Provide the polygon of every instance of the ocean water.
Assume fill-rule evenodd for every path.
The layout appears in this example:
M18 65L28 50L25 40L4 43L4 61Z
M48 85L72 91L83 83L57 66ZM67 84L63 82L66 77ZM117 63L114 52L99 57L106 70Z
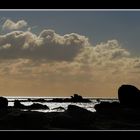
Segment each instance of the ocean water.
M92 101L88 103L81 103L65 102L60 102L62 103L56 102L32 102L28 101L29 98L32 99L42 99L42 98L46 100L54 99L52 98L54 97L6 97L8 100L8 106L12 106L14 105L14 101L17 100L21 101L22 104L27 105L27 106L32 104L34 103L38 103L44 105L46 105L50 108L48 109L42 109L34 110L32 111L45 112L62 112L66 110L68 106L69 105L75 105L86 109L90 111L95 112L96 110L94 108L95 104L98 104L97 99L99 99L99 98L88 98ZM105 101L109 102L118 101L118 100L114 98L104 99L106 98L102 99L100 97L100 102L101 101ZM58 107L63 107L65 110L62 110L54 109ZM28 110L23 110L26 111ZM64 98L66 98L65 96Z

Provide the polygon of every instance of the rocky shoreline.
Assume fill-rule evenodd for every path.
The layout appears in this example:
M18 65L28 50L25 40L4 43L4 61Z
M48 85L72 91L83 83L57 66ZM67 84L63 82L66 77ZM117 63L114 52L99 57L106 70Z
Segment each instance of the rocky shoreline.
M118 96L119 102L115 101L111 103L106 101L99 101L99 103L95 105L96 112L92 112L78 106L74 105L69 105L67 109L63 112L45 112L47 113L34 111L31 109L40 108L44 107L39 105L41 104L37 104L29 106L23 106L19 101L15 101L15 103L13 107L9 107L7 99L3 97L0 97L0 130L140 130L140 90L135 87L131 85L124 85L119 88L118 92ZM48 109L45 105L44 109ZM24 109L28 109L29 110L24 111Z

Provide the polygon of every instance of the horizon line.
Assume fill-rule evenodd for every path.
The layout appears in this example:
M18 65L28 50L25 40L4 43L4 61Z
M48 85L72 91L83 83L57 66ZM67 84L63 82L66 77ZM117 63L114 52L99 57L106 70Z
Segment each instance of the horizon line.
M3 97L12 98L16 97L23 98L30 98L28 97L37 98L67 98L72 96L1 96ZM117 97L95 97L87 96L89 97L85 96L81 96L84 98L91 98L95 99L93 98L98 99L96 98L101 99L117 99Z

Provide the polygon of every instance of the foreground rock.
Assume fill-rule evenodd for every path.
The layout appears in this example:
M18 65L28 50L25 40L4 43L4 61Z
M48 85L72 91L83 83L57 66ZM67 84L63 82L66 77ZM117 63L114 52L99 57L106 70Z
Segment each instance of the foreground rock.
M95 126L93 124L95 118L94 113L87 110L78 106L73 105L69 105L67 110L64 112L54 117L53 118L51 123L53 128L59 128L61 125L61 129L87 129L85 130L95 129Z
M67 109L63 112L47 112L49 113L37 112L31 110L34 109L39 109L44 107L44 109L48 107L43 106L40 104L33 104L29 106L22 105L18 100L14 102L14 107L7 107L7 101L3 98L1 98L0 103L1 101L0 118L0 128L1 130L5 129L12 130L81 130L135 130L140 130L140 108L139 104L140 100L139 95L139 89L131 85L122 85L118 90L118 101L109 102L102 101L98 101L98 104L95 105L96 112L92 112L78 106L74 105L69 105ZM79 96L75 95L70 98L75 102L82 100L84 99L78 95ZM29 111L24 111L21 109L26 109ZM60 109L64 109L61 106ZM1 109L3 108L8 108L6 109ZM58 108L55 109L59 109L59 106Z
M118 96L119 102L101 102L98 104L96 104L94 108L96 109L96 115L99 117L96 117L95 125L97 126L97 129L117 129L126 130L131 129L140 130L140 91L135 86L129 85L122 85L118 90Z
M111 113L115 112L116 113L112 115L117 115L115 114L121 111L121 106L119 102L111 102L113 103L107 102L101 102L100 104L96 104L94 108L95 108L95 110L99 113Z
M6 113L1 116L0 114L0 130L6 129L11 130L53 130L77 130L82 129L86 130L91 129L95 129L94 125L93 124L94 116L92 112L86 110L86 109L75 106L69 106L67 110L64 112L50 112L46 113L33 111L23 111L17 108L12 108L9 107Z
M118 98L120 102L120 104L128 107L140 107L140 90L134 86L132 85L122 85L118 90Z
M77 106L71 105L69 105L67 110L63 112L50 112L46 113L33 111L30 110L26 111L22 111L21 109L9 107L4 111L0 110L0 130L52 130L121 130L132 130L130 129L140 130L140 110L130 109L129 111L127 108L123 108L117 103L112 103L116 105L113 106L115 107L111 107L112 102L111 104L103 103L99 106L98 104L98 108L96 105L97 112L91 112L83 108ZM120 111L116 111L117 108Z
M8 106L8 102L7 98L1 97L0 98L0 109L6 109Z
M91 115L92 112L87 110L88 109L85 109L81 107L74 105L68 105L68 107L66 111L66 113L71 114L69 115L81 116L81 117L86 115L87 117L87 115Z

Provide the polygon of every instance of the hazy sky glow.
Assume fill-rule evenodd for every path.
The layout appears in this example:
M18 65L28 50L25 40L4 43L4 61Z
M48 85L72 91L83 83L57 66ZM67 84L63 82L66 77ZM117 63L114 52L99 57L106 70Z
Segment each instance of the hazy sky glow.
M49 11L0 11L0 94L3 96L69 96L75 93L79 93L84 96L103 97L116 97L118 87L122 84L133 84L139 88L140 88L140 38L139 40L140 32L140 11Z

